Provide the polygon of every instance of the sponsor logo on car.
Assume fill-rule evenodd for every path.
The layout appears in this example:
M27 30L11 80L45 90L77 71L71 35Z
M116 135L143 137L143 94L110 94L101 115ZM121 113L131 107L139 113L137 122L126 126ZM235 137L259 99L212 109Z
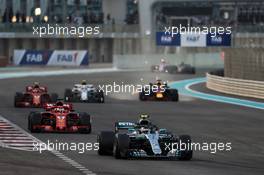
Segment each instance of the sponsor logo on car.
M119 122L118 124L120 127L125 126L134 126L134 123L128 122Z

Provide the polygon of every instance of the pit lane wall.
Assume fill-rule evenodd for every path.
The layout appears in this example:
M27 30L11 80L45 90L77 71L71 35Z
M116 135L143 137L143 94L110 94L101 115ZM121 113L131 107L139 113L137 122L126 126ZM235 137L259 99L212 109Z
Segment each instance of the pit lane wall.
M14 65L20 65L18 66L29 65L34 65L53 66L73 66L88 65L89 63L88 56L88 52L85 50L33 50L14 50L14 54L13 61Z
M161 58L165 60L167 65L168 64L177 65L183 62L186 64L189 64L193 66L197 69L216 69L223 68L224 66L224 62L220 52L217 52L213 53L192 53L164 54L160 54L138 55L133 55L135 54L127 55L114 55L113 60L113 65L115 68L122 69L138 69L149 70L152 65L160 64L161 62Z
M237 95L247 97L251 97L255 98L264 99L264 82L262 81L258 81L248 80L233 78L224 77L216 75L213 75L209 73L206 74L207 80L206 85L209 89L220 92L228 94Z

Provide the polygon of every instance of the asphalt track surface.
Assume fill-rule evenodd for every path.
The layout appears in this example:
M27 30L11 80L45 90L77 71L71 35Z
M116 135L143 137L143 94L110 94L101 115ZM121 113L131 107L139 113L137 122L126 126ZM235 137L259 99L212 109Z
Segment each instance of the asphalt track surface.
M86 167L94 173L105 175L134 175L143 174L158 175L162 174L201 175L213 175L232 174L243 175L264 174L264 138L263 134L264 114L263 110L256 109L196 99L189 97L180 96L180 102L139 102L137 95L121 94L113 94L106 96L106 104L74 104L76 110L89 112L93 118L93 129L92 134L88 135L82 134L46 134L40 133L32 135L44 142L79 142L96 142L97 133L103 130L112 130L114 122L118 120L123 121L135 121L139 115L143 113L151 116L153 122L159 126L170 130L176 134L187 134L191 135L194 142L232 142L232 150L227 152L224 151L213 154L207 151L195 151L193 160L189 161L143 160L117 160L111 157L98 156L96 151L87 151L83 154L73 151L61 152L65 155ZM145 72L116 72L114 73L101 73L82 75L75 75L10 79L0 80L0 97L1 101L0 106L0 114L10 121L16 124L27 131L27 117L29 112L37 109L13 108L13 98L16 91L24 90L25 86L35 81L39 81L42 84L48 85L50 92L58 92L61 98L66 87L72 87L73 83L79 82L84 79L95 84L112 84L113 82L136 83L142 83L141 78L143 78L143 83L148 83L154 80L156 75L162 79L172 81L196 77L192 75L179 75L156 74ZM12 149L0 148L0 174L82 174L80 171L74 168L49 152L40 153L14 150Z

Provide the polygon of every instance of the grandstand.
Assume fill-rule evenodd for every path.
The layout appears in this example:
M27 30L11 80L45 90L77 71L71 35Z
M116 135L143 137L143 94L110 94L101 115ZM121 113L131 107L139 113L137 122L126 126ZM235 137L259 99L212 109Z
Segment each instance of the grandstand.
M0 10L0 55L4 56L9 64L12 64L13 53L14 49L32 49L41 50L45 49L52 50L56 49L63 50L72 50L76 49L87 50L90 55L91 62L112 62L114 58L128 57L129 55L140 57L140 55L156 55L169 54L186 55L186 53L221 53L223 48L219 47L215 48L208 47L202 48L188 48L160 47L155 44L155 33L163 30L164 26L168 25L178 26L179 24L187 26L232 26L232 48L263 48L264 42L263 32L264 30L264 2L261 0L172 0L12 0L0 0L1 5ZM101 35L97 36L88 36L83 38L69 37L49 37L39 38L32 35L32 26L37 25L46 25L48 24L64 24L72 26L99 26L101 30Z

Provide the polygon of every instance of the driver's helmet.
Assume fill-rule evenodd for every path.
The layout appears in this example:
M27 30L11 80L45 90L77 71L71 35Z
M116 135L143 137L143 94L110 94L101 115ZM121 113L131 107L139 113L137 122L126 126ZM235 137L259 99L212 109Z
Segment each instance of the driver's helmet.
M139 121L138 122L139 125L142 126L149 126L151 123L149 119L149 116L145 114L142 114L140 117Z
M63 102L59 101L56 103L56 106L63 106Z
M162 85L162 81L161 80L157 80L156 82L157 86L161 86Z
M35 88L39 88L39 82L34 82L33 87Z
M87 85L87 84L86 80L82 80L81 84L83 85Z
M165 59L161 59L161 63L165 63Z

